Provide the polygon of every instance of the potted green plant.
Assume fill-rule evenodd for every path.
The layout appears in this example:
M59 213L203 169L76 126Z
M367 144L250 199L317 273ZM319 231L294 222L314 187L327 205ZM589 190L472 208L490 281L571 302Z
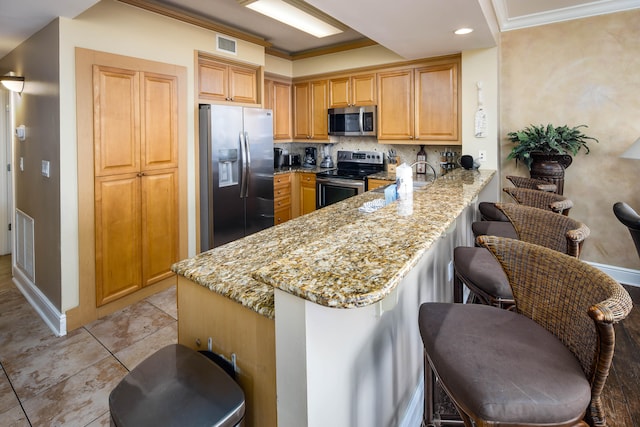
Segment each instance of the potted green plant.
M531 178L543 179L556 184L558 194L563 194L564 178L564 171L572 162L573 156L583 149L588 155L590 151L588 144L590 141L599 142L596 138L585 135L580 129L588 126L582 125L570 128L567 125L556 127L550 124L547 125L531 125L521 130L510 132L507 135L510 141L516 144L506 158L520 160L529 168Z
M570 128L567 125L555 127L551 124L547 125L531 125L521 130L510 132L507 135L510 141L516 144L512 149L507 158L519 160L523 161L530 171L534 159L532 154L537 153L545 155L564 155L574 156L583 148L587 155L590 151L588 144L589 141L599 142L596 138L590 137L582 133L580 128L588 126L582 125Z

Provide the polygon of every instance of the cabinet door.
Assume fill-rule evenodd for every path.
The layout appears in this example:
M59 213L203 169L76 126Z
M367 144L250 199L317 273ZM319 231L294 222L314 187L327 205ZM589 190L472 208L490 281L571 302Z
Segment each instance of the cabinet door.
M329 80L329 108L340 108L347 107L351 104L350 95L350 77L342 77L340 78L334 78Z
M100 306L133 292L141 288L141 231L140 208L140 179L137 173L104 177L96 177L95 184L95 212L96 278L96 305Z
M458 109L457 64L442 64L415 69L416 104L415 108L416 126L415 135L417 140L444 141L449 144L459 139Z
M351 77L351 105L361 106L376 105L376 76L374 72L370 74L356 75Z
M300 215L307 214L316 210L316 178L315 174L309 173L302 173L300 181Z
M273 106L272 106L274 117L274 140L289 140L292 138L291 131L291 120L292 116L291 99L291 84L282 82L274 81L273 84Z
M141 134L141 170L174 168L178 166L178 146L177 77L143 72L141 82L141 115L142 119Z
M368 179L367 182L367 189L368 191L373 190L377 188L386 186L393 183L393 181L378 179Z
M228 90L230 101L242 103L250 103L254 104L258 103L257 88L257 70L255 69L233 66L229 66L228 77L228 82L229 88Z
M229 72L229 67L225 64L218 63L210 60L200 59L199 62L199 96L206 99L224 101L229 98L228 86Z
M96 176L104 176L119 173L131 173L139 171L140 165L139 161L140 139L139 125L140 121L139 94L139 75L137 71L94 65L93 70L94 108L94 167Z
M142 286L150 285L173 275L170 269L171 265L178 260L178 177L177 168L146 173L141 178L141 219L142 231L141 235L142 245Z
M405 140L413 138L413 69L402 70L378 73L377 81L378 91L378 140Z
M294 118L294 138L303 138L305 139L310 138L311 134L310 109L311 96L310 91L310 84L306 82L304 83L296 83L293 88Z
M311 122L312 120L311 127L312 129L311 138L315 140L328 140L328 80L321 80L311 82Z

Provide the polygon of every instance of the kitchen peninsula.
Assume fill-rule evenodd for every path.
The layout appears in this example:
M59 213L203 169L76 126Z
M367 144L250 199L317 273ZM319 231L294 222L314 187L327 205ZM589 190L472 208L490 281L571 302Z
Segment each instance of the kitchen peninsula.
M422 346L417 326L417 314L420 303L428 301L453 301L451 252L456 245L471 245L470 223L475 219L477 202L497 199L498 186L494 171L473 171L455 170L413 193L410 199L397 201L369 214L358 209L363 203L384 197L383 193L370 191L175 264L172 269L178 274L178 312L179 342L195 349L204 349L210 339L212 349L229 358L235 353L239 375L239 381L247 396L247 425L324 426L418 425L422 411Z

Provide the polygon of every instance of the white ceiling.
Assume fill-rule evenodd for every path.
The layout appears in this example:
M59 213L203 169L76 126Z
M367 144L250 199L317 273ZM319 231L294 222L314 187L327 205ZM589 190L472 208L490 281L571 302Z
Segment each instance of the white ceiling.
M262 38L271 43L273 48L292 54L365 38L369 38L407 59L423 58L472 49L495 46L496 32L630 9L640 8L640 0L602 0L596 1L574 0L384 0L305 0L310 4L339 20L351 28L342 34L320 40L238 5L236 0L146 0L230 26ZM0 0L0 59L23 41L59 16L74 18L100 0ZM474 32L465 36L454 36L453 30L462 26L475 28Z

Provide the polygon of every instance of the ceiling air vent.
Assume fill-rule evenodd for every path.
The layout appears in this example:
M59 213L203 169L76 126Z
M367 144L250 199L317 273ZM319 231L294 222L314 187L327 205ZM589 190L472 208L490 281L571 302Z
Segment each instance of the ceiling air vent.
M237 41L234 39L228 38L218 35L217 34L216 39L217 50L235 55L237 55Z

